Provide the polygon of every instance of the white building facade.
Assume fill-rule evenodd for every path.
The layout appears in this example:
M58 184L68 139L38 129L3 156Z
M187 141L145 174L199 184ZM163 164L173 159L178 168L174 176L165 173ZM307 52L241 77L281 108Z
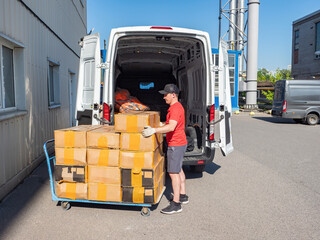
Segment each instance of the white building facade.
M87 32L87 0L0 0L0 201L44 159L43 148L44 141L54 138L54 130L68 127L74 124L74 109L78 75L80 48L78 42Z

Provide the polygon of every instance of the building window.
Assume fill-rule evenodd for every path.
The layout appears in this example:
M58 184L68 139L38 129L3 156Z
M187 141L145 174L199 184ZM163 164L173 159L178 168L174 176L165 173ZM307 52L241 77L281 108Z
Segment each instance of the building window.
M294 33L294 50L293 59L294 57L293 62L294 64L298 64L299 60L299 30L296 30Z
M230 91L231 96L234 96L235 94L235 54L228 54L229 70ZM215 73L215 95L218 96L219 94L219 73L217 70ZM215 66L219 66L219 56L218 54L214 54L213 56L214 64Z
M316 52L320 51L320 22L319 22L317 23L316 24L316 37L315 52Z
M56 61L49 60L48 63L48 102L49 107L57 106L60 105L60 91L59 72L59 63L55 62Z
M7 47L2 45L0 45L0 54L1 58L0 63L0 90L0 108L2 109L15 107L15 89L14 78L13 53L13 49Z
M299 48L299 30L297 30L293 33L295 33L294 40L294 50L298 50Z

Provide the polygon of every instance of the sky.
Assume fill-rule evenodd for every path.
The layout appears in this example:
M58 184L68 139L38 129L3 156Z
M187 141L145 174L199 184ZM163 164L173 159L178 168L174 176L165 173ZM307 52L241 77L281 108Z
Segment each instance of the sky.
M108 43L109 33L112 28L131 26L165 26L191 28L208 32L211 39L211 44L214 49L218 47L219 18L219 0L132 0L87 0L87 29L88 33L93 27L95 32L99 32L102 47L104 38ZM264 68L274 72L277 68L286 69L291 63L292 31L292 23L296 20L320 9L320 0L260 0L259 15L259 32L258 55L258 68ZM223 36L228 30L228 20L223 16L221 32ZM221 0L224 6L229 0ZM225 40L227 40L226 34Z

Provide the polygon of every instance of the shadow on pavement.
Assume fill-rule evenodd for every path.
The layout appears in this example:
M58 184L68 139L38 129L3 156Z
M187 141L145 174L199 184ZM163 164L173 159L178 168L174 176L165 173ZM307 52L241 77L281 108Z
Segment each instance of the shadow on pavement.
M44 161L27 177L10 193L0 202L0 239L3 232L11 226L15 221L23 212L33 200L37 194L45 185L49 180L47 165L45 161Z
M281 118L269 117L251 117L255 119L264 121L278 124L297 124L294 120L290 119Z

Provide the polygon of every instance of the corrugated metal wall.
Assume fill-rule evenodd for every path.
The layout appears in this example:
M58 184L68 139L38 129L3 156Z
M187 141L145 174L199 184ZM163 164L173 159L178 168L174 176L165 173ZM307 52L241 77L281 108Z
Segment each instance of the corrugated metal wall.
M80 49L78 42L86 33L86 0L83 7L80 0L61 0L57 1L47 0L0 0L0 34L21 43L24 47L25 107L26 112L8 119L0 120L0 200L24 177L31 171L35 161L40 159L43 153L42 145L45 141L52 138L54 129L68 127L70 122L69 107L69 70L77 73L73 79L77 79ZM48 58L60 63L59 71L60 85L60 98L61 106L53 109L48 109L48 91L47 84ZM6 114L0 112L0 117Z

